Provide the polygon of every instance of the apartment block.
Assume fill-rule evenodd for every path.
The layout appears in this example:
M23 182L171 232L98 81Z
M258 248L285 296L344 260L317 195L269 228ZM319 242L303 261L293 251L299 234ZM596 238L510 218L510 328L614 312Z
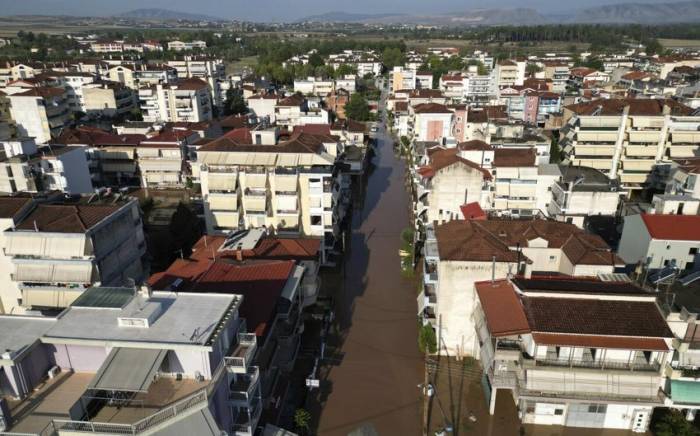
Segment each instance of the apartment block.
M139 289L94 287L88 290L58 317L0 316L4 354L9 364L0 374L9 391L2 399L8 406L9 415L4 416L12 432L40 434L47 428L55 435L68 435L78 433L101 434L180 434L253 436L262 412L258 367L251 360L257 349L256 336L247 333L245 320L238 316L243 299L240 295L151 291L147 286ZM23 331L23 335L8 335L9 331Z
M159 84L146 88L140 88L138 92L140 108L143 114L144 121L151 122L197 122L213 119L211 94L207 83L199 79L185 79L173 84L163 85Z
M692 157L697 153L700 140L697 130L700 125L700 117L693 115L693 109L671 100L653 99L612 99L599 100L567 106L565 112L566 126L561 130L562 138L560 144L566 156L565 163L591 167L602 171L612 179L619 179L623 187L629 191L641 189L652 182L651 175L653 167L662 162L669 162L674 159Z
M442 339L448 352L455 356L472 356L478 358L479 341L474 331L473 310L476 301L474 283L484 280L505 278L512 274L522 276L559 274L570 276L596 276L600 274L615 272L616 268L624 267L624 262L615 255L600 237L586 233L572 224L545 220L512 220L491 219L487 220L454 220L427 228L424 248L425 272L423 291L418 296L419 315L425 324L431 325Z
M200 147L198 151L198 160L208 233L228 233L242 229L265 227L280 234L302 235L324 238L323 248L332 247L339 230L339 219L337 208L340 193L339 176L333 172L339 145L337 139L329 136L298 132L285 139L276 140L274 135L269 142L250 144L223 137Z
M665 366L672 354L670 344L674 337L656 303L656 296L627 282L604 281L587 279L530 279L516 278L511 280L483 281L475 283L477 298L474 320L474 329L479 339L481 359L490 393L490 413L494 412L497 392L503 390L512 395L523 423L575 427L620 429L643 433L648 429L653 408L664 406L666 397L663 391Z
M45 143L50 141L52 137L58 134L71 120L71 111L68 105L65 89L60 88L38 87L7 95L10 102L10 113L16 124L17 133L21 136L29 136L35 138L37 143Z
M35 204L30 213L18 221L14 227L4 231L4 254L11 258L11 266L2 271L3 276L10 276L22 295L2 295L4 309L9 313L15 308L53 309L66 307L77 298L92 284L99 283L105 286L120 285L129 280L140 281L143 277L142 258L146 250L139 207L135 199L96 195L88 197L71 198Z

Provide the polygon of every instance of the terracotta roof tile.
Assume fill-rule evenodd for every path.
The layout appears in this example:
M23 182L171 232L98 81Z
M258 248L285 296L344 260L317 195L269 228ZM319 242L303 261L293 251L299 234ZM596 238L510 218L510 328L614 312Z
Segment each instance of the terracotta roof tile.
M670 215L642 214L641 217L651 237L655 239L668 240L696 241L700 241L700 215Z
M121 205L65 205L43 204L37 206L32 212L17 225L17 230L37 230L46 232L69 233L84 233L106 218L120 209Z
M522 305L520 299L510 283L506 280L498 280L493 282L489 281L477 282L474 285L482 308L484 312L488 329L492 336L497 337L526 333L530 333L530 327Z

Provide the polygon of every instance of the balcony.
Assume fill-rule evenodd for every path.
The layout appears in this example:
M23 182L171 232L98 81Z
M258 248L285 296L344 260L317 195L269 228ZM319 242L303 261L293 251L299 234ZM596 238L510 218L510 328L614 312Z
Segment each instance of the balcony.
M248 436L248 435L252 436L256 429L262 410L262 403L257 399L251 407L239 409L234 421L232 430L234 435Z
M566 359L546 358L544 359L523 359L523 364L524 368L543 367L577 368L589 369L612 370L618 370L634 372L657 372L661 369L659 362L649 362L638 360L628 362L614 361L579 359Z
M238 374L234 380L230 384L229 400L236 405L247 406L256 398L256 391L259 384L259 369L256 365L255 367L249 367L246 373Z
M239 339L238 344L230 356L225 357L225 363L228 371L238 374L245 374L248 370L248 368L251 363L257 349L257 338L255 334L249 333L239 333Z

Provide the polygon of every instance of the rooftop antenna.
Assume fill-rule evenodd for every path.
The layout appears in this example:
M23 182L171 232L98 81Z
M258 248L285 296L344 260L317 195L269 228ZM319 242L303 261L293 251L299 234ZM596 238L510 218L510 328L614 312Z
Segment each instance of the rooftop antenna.
M36 220L33 220L33 222L34 228L36 232L40 232L39 231Z
M492 287L495 283L495 275L496 259L496 255L492 256L492 268L491 281Z

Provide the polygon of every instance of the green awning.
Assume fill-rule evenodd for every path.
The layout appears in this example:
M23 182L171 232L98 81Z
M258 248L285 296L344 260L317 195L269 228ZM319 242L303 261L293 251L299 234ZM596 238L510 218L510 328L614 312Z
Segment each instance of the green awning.
M700 381L671 380L671 390L670 395L674 403L679 404L700 404Z

